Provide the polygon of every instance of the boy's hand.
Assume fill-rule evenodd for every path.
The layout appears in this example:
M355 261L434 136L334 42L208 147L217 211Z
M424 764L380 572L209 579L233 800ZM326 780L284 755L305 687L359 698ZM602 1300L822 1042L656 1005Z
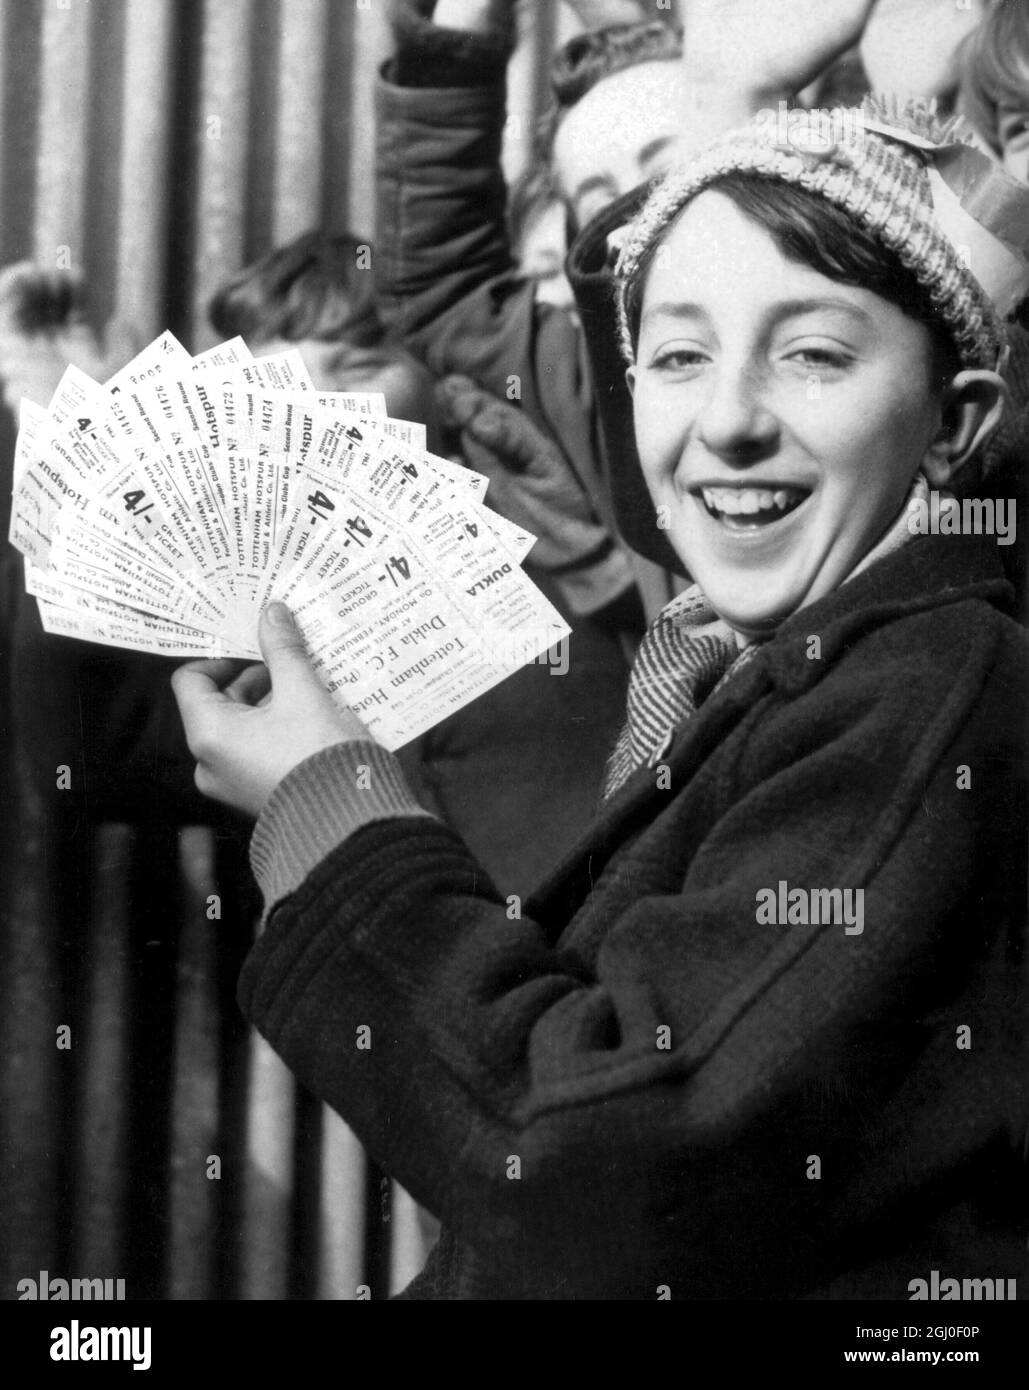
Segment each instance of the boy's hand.
M261 616L258 639L266 665L254 664L240 671L238 661L192 661L174 672L172 685L184 726L187 743L197 762L195 779L199 792L256 818L279 782L304 759L337 743L373 737L361 720L349 711L340 710L312 668L300 634L286 606L272 603Z

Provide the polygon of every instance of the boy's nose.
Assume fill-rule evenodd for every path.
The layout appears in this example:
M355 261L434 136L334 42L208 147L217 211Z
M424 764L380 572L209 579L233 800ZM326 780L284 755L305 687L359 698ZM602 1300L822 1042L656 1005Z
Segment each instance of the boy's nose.
M697 420L697 436L710 451L728 462L744 463L763 456L775 448L779 435L779 423L766 401L761 374L749 364L732 365L723 361L709 378L710 388Z

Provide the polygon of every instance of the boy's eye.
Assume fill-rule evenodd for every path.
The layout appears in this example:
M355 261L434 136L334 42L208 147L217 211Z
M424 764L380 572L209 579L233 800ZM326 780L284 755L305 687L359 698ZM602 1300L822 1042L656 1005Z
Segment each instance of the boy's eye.
M805 347L796 350L790 354L791 358L805 366L816 368L835 370L840 370L847 366L850 361L848 355L840 351L826 348L814 347Z
M674 372L679 371L689 371L701 366L709 360L706 354L696 349L678 347L661 350L653 357L652 366L657 369Z

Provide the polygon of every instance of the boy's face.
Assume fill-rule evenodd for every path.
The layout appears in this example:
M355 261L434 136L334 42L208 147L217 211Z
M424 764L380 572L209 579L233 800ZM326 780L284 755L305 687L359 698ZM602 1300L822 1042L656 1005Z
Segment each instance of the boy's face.
M250 345L255 352L265 355L293 349L299 350L316 388L322 391L359 392L381 392L385 397L388 412L392 417L424 423L432 433L435 423L433 380L427 369L403 349L392 345L358 348L344 341L328 342L315 339L296 341L273 339Z
M644 476L671 543L718 613L739 631L756 636L838 586L896 518L939 422L939 403L931 388L929 330L869 291L837 283L783 256L769 234L746 217L722 194L710 190L697 197L673 226L652 264L645 286L636 367L630 372L637 440Z
M1003 108L998 112L998 137L1001 145L1003 165L1007 172L1024 183L1029 183L1029 102L1019 109ZM1029 87L1029 76L1027 76L1027 87Z
M637 64L605 78L583 96L564 116L555 136L553 156L555 178L578 230L614 201L667 168L678 133L681 104L681 63L662 60Z

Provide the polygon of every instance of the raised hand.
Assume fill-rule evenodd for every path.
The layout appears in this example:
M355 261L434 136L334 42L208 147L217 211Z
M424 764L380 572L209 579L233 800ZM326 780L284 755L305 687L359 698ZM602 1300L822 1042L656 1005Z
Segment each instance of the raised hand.
M199 792L256 818L279 782L306 758L340 742L373 738L361 720L348 710L340 710L315 673L291 614L283 604L271 604L260 617L259 642L266 665L253 664L242 669L237 661L195 661L178 668L171 679L190 751L197 760L195 779Z
M739 89L776 96L797 93L845 51L859 42L876 0L687 0L684 13L684 73L694 81L726 83Z
M468 463L491 480L486 503L508 519L526 528L539 539L528 558L543 570L562 570L596 551L606 535L595 515L590 499L557 447L518 408L482 389L468 377L455 375L445 378L437 387L437 399L444 422L460 432L462 452Z

